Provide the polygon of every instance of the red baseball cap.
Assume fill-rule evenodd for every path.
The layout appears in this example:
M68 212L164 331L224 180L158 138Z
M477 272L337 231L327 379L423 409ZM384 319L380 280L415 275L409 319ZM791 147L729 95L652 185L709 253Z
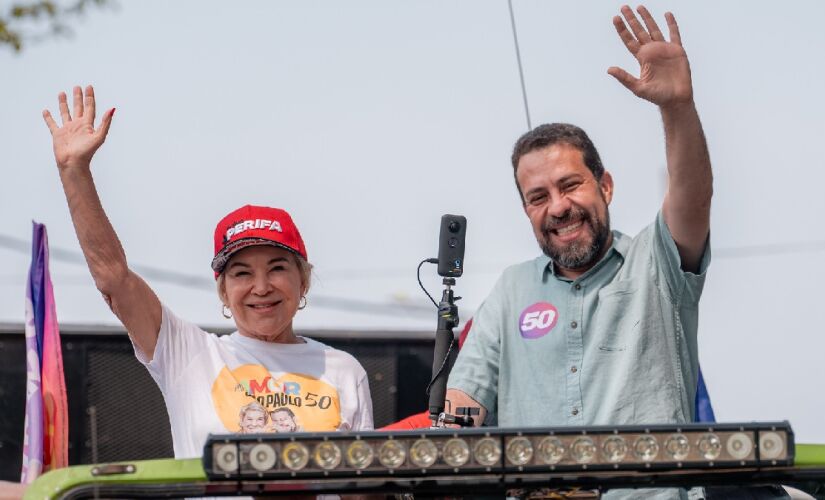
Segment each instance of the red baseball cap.
M215 256L211 265L217 277L223 270L230 257L238 251L249 246L258 245L270 245L283 248L300 256L307 260L307 252L301 236L290 215L284 210L277 208L247 205L230 213L218 222L214 235Z

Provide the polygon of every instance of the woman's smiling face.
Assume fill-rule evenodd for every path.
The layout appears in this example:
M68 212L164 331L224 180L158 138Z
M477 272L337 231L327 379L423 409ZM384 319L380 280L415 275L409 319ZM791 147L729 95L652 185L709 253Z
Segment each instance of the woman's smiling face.
M306 288L296 256L291 252L279 247L268 245L255 245L243 249L235 253L228 262L223 272L224 276L222 294L222 298L231 311L234 320L240 334L268 342L289 343L299 342L292 331L292 321Z

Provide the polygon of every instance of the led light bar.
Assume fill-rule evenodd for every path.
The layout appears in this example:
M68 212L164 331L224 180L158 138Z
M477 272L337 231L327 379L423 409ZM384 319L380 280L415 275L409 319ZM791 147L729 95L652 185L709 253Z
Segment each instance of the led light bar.
M204 451L204 469L211 479L296 478L415 477L485 474L522 474L573 471L623 470L627 471L732 468L763 468L792 465L794 453L793 431L787 421L774 423L661 425L604 427L432 429L417 431L386 432L219 435L210 436Z

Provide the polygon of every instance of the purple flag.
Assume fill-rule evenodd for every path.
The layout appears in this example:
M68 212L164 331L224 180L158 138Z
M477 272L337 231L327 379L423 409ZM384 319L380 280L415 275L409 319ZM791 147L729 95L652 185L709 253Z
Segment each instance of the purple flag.
M48 261L48 240L45 225L33 223L32 260L27 284L25 312L26 316L25 329L27 368L26 412L25 419L21 482L30 483L43 472L68 465L68 413L65 382L63 372L61 347Z

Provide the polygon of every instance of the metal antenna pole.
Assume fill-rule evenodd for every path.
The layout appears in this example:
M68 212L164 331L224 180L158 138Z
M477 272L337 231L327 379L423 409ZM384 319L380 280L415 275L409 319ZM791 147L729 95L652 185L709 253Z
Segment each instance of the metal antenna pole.
M512 2L512 0L508 0L508 4L512 29L518 67L523 100L527 124L528 130L532 130L532 128L524 77L517 33Z

